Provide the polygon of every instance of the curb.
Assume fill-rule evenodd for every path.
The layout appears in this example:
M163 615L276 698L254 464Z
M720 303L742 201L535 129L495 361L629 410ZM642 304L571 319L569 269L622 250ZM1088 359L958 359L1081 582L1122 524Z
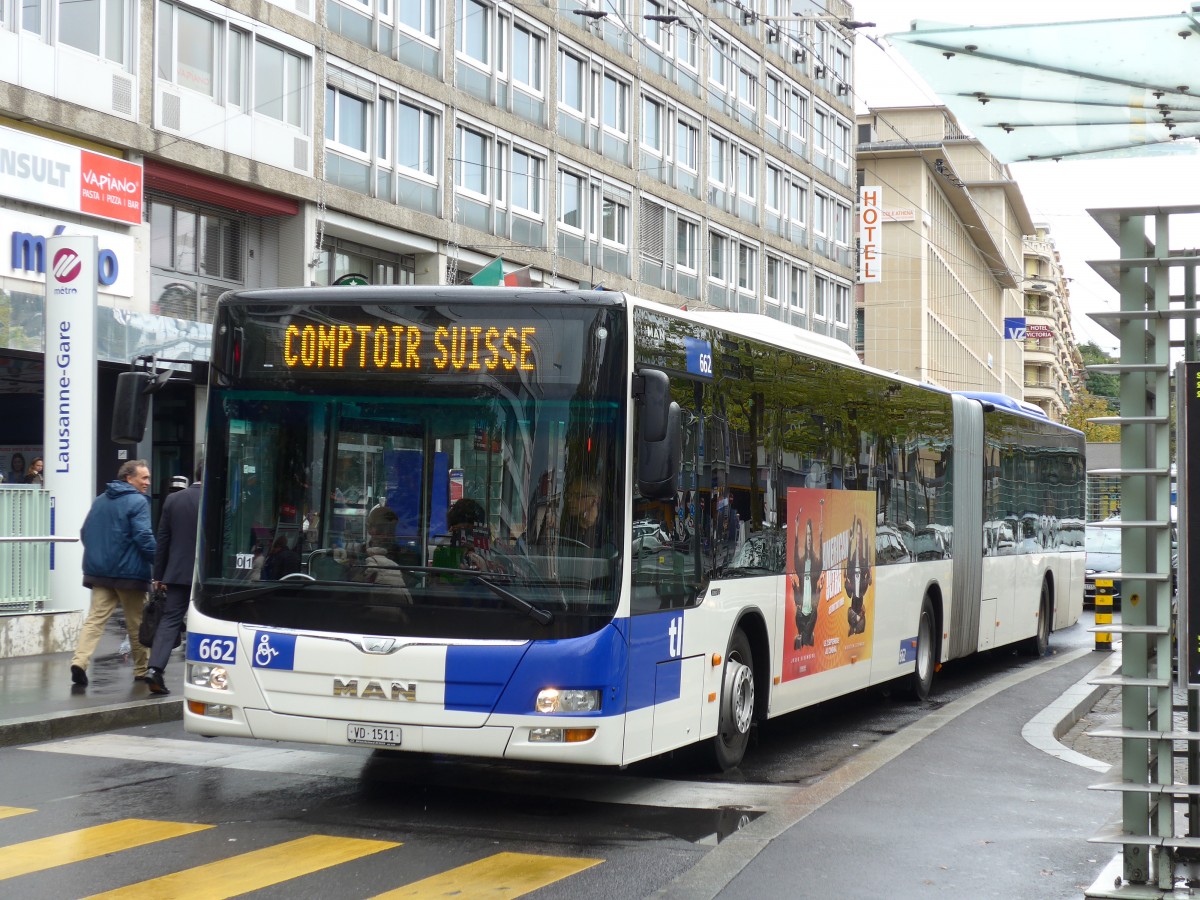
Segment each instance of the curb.
M160 699L131 704L118 704L0 722L0 748L27 743L35 743L142 725L150 725L182 720L183 699Z
M1110 653L1081 680L1066 691L1055 701L1027 722L1022 729L1022 737L1032 746L1066 762L1084 767L1100 773L1108 772L1112 765L1087 756L1062 744L1059 739L1092 710L1095 705L1108 690L1108 686L1090 684L1097 678L1109 675L1121 667L1121 655L1119 651Z

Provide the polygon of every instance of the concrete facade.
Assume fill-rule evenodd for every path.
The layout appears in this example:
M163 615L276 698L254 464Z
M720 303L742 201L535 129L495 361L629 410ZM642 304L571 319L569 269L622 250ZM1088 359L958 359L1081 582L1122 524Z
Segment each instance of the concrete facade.
M762 314L850 342L854 287L853 34L850 3L769 3L755 10L714 2L509 3L502 0L114 0L69 4L64 0L0 0L0 124L8 144L46 141L58 153L94 153L142 167L141 221L91 215L47 192L0 190L0 258L0 298L0 347L11 364L0 372L0 467L20 450L28 458L41 452L45 278L17 249L57 230L96 235L121 277L99 291L97 492L127 453L150 460L155 514L173 474L190 476L204 422L204 387L175 383L156 397L146 442L127 449L109 441L107 418L116 375L138 355L206 362L214 303L225 290L329 283L355 273L377 284L461 284L499 257L508 273L528 266L531 284L562 288L601 285L671 305ZM45 625L12 626L4 647L25 646ZM71 612L87 605L84 593L50 600L46 613ZM16 154L0 159L0 178L20 162Z
M1028 328L1040 326L1039 335L1028 335L1025 342L1025 400L1040 406L1053 421L1063 422L1069 407L1080 389L1084 373L1083 362L1072 330L1068 280L1048 226L1038 223L1035 235L1026 235L1024 243L1024 312Z
M1028 209L1011 173L977 141L965 136L951 113L944 107L880 108L858 117L858 162L860 183L883 188L883 227L882 281L865 285L862 294L862 355L868 364L950 389L1001 393L1020 399L1024 394L1024 349L1020 341L1005 338L1004 319L1023 315L1023 237L1035 233Z

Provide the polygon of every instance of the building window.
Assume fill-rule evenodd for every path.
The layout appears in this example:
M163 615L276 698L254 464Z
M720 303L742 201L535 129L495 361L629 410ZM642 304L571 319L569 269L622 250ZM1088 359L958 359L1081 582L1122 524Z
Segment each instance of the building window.
M755 292L757 284L757 251L754 247L744 244L738 244L738 288L745 292Z
M787 268L785 263L777 257L768 255L766 261L766 280L764 286L764 300L778 307L782 302L784 294L784 274Z
M834 149L836 162L842 166L849 166L850 162L850 126L838 119L835 126L835 144Z
M839 243L847 246L850 242L850 226L851 212L849 207L837 202L835 205L835 226L834 239Z
M723 93L728 93L729 81L730 55L730 46L728 41L714 34L709 39L709 82Z
M715 134L709 134L709 163L708 180L712 184L724 189L727 185L728 171L728 142L723 138Z
M365 156L367 152L368 124L372 104L362 98L345 93L332 87L326 88L325 135L327 141L337 146L338 150L347 150L356 151L358 155Z
M675 160L678 165L692 173L699 173L698 155L699 127L681 119L676 122L676 130Z
M818 152L828 154L831 142L831 120L830 116L817 108L814 112L814 145Z
M401 99L397 108L397 162L401 167L431 178L436 177L437 147L440 137L436 114Z
M514 82L539 95L544 90L543 63L545 52L545 38L518 23L513 25L512 77Z
M813 230L818 234L827 236L832 225L831 219L833 203L832 198L817 191L814 198L813 217Z
M816 275L814 279L814 305L813 312L815 319L825 321L828 316L828 308L830 289L830 284L829 279L821 275Z
M834 318L835 324L845 327L849 325L850 290L849 286L839 283L833 283L834 295Z
M630 208L629 203L605 193L602 206L603 226L602 235L605 241L623 249L628 246L628 229Z
M784 91L783 82L775 76L768 74L766 82L765 113L768 122L778 128L782 128L785 121Z
M777 216L782 214L783 206L783 196L784 174L781 169L773 165L768 164L766 172L764 206L767 211Z
M256 38L254 50L254 85L255 109L257 113L283 122L297 128L303 127L304 99L310 89L306 90L305 74L307 67L307 60L297 54Z
M643 146L657 155L662 155L662 126L663 108L662 104L648 97L642 97L642 132L641 141Z
M314 282L318 285L331 285L339 278L352 274L364 275L374 285L413 284L415 280L416 259L414 254L399 254L355 243L347 240L327 237L323 243L314 275Z
M758 77L743 64L739 66L738 75L738 101L745 108L750 111L756 110L758 105ZM748 53L743 56L749 57Z
M807 187L802 183L793 182L789 185L788 192L789 199L788 208L788 220L803 228L807 219Z
M699 224L680 218L677 220L676 235L677 266L692 273L698 272L699 262Z
M560 105L582 116L585 111L584 93L586 66L583 60L561 49L559 55L559 101Z
M403 0L396 4L398 20L401 27L427 38L435 38L438 31L437 12L441 4L436 0Z
M737 171L739 195L748 202L754 203L758 195L758 158L745 150L738 150L738 167Z
M542 183L545 164L544 160L522 150L513 148L512 153L511 180L512 184L511 191L513 209L533 214L539 217L542 215Z
M486 200L490 195L491 151L491 140L486 134L460 126L456 129L457 145L456 186L460 189L472 193Z
M478 0L460 0L458 27L458 51L460 55L484 68L489 68L491 64L491 40L493 8L490 4L478 2ZM402 7L409 0L401 0Z
M244 219L224 211L176 202L172 199L151 197L148 204L152 291L151 311L157 314L195 321L211 321L217 298L226 291L243 286L246 232Z
M157 75L163 80L209 97L216 97L218 64L217 49L217 23L184 8L160 2L158 12L158 54Z
M699 73L699 40L697 32L681 24L676 24L671 30L674 46L674 55L677 62L684 68L693 73Z
M584 196L584 177L570 172L560 170L559 174L558 197L559 209L557 222L561 225L579 232L585 232L585 223L583 206Z
M807 131L808 109L809 105L807 95L793 89L789 94L789 100L787 110L787 131L798 141L806 141Z
M129 25L130 21L129 0L57 0L60 42L124 66L128 61ZM40 23L36 33L41 33L40 22L41 15L40 2L35 4L36 11L28 11L28 1L22 2L23 14Z
M602 119L606 129L618 135L623 136L627 135L629 130L628 123L629 119L628 108L630 85L617 79L611 75L605 74L603 81Z
M727 283L729 276L729 240L726 236L714 231L709 232L709 269L708 276L709 280L722 283Z
M806 298L807 270L797 266L790 266L789 271L789 285L788 300L790 308L797 313L804 313L806 309Z

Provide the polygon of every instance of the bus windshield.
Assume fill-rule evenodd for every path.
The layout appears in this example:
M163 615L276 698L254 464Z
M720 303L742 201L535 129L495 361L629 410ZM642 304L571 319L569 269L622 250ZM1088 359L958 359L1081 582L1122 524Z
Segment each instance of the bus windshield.
M622 481L626 388L621 318L615 311L581 307L538 308L537 345L530 350L531 369L488 372L485 359L477 371L449 374L413 363L407 371L306 371L299 315L234 307L223 311L247 350L240 372L215 379L209 402L209 451L198 607L208 615L263 626L367 634L399 634L445 638L539 638L589 633L610 620L617 606L621 508L600 489ZM432 335L449 320L484 335L496 309L467 307L388 310L388 321ZM360 327L365 318L362 306L322 308L319 320ZM505 321L521 321L520 311L504 310ZM286 371L288 351L299 370Z

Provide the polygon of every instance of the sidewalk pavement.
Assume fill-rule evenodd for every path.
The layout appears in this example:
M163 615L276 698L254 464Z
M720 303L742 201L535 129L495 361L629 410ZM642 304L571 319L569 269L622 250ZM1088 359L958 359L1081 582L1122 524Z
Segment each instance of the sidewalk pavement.
M1056 653L1034 665L1020 668L948 703L869 748L813 784L798 785L791 797L725 840L653 897L657 900L760 898L786 892L799 897L890 898L897 900L950 897L1056 900L1081 897L1119 847L1088 842L1120 816L1118 799L1088 787L1103 780L1108 763L1091 759L1058 740L1106 691L1088 683L1119 668L1121 655L1080 648Z
M70 676L71 652L0 659L0 747L43 741L134 726L182 719L184 668L182 647L173 653L165 673L165 682L171 693L165 696L151 695L146 683L133 681L133 661L119 650L126 633L123 618L118 611L109 621L88 670L90 682L86 687L73 685Z

